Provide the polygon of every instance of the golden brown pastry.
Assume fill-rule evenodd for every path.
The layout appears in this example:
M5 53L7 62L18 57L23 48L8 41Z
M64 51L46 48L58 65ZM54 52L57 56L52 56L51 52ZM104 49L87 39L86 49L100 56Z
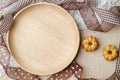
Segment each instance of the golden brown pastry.
M97 49L98 47L98 42L96 38L97 37L89 36L85 38L84 38L82 42L82 46L84 50L90 52L88 51L93 51Z
M103 55L106 60L111 61L115 59L116 57L117 59L118 53L117 48L116 47L112 45L110 45L106 46L103 50Z

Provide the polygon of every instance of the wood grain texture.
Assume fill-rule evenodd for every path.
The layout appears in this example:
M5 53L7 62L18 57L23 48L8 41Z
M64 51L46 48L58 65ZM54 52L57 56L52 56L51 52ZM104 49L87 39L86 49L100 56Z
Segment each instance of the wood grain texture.
M56 5L47 3L37 3L39 4L34 4L27 7L23 9L16 15L14 19L13 24L10 29L8 35L8 45L10 52L11 50L12 55L18 64L24 69L34 74L42 75L46 75L55 73L60 71L67 67L72 61L75 57L77 53L79 46L80 37L78 29L76 24L72 17L69 14L69 13L60 7Z

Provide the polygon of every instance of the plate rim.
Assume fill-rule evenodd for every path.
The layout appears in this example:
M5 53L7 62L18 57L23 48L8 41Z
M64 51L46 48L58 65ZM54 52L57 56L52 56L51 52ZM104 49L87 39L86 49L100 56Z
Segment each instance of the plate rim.
M39 3L34 3L27 6L18 11L13 18L13 22L15 20L18 15L26 9L32 6L41 5L48 5L56 7L67 13L70 17L72 17L71 19L72 19L77 28L76 31L77 29L78 37L77 35L78 39L78 43L77 47L76 51L77 50L74 57L73 57L72 61L71 60L69 64L69 65L67 65L64 69L60 70L61 71L65 69L65 68L69 66L74 59L76 58L78 51L80 47L80 40L81 42L80 38L81 34L80 36L80 31L78 27L76 22L75 21L71 15L69 14L71 13L69 13L63 8L55 4L45 2L41 2ZM7 33L7 37L6 42L7 44L6 45L8 49L8 50L16 63L18 64L18 66L24 70L33 74L40 75L51 75L51 73L45 74L43 74L39 73L41 74L35 73L27 69L20 64L19 63L15 58L13 55L13 54L10 48L9 40L10 36L9 37L10 29L12 27L10 27ZM54 74L53 71L52 74ZM56 72L55 71L55 73L56 73ZM58 72L59 72L59 71L58 71Z

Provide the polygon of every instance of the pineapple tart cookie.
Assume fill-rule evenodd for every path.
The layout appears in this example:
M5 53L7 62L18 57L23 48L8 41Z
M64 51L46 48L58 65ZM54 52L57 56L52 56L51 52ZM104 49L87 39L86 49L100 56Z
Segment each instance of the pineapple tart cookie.
M98 42L96 38L97 37L89 36L85 38L82 40L82 46L84 50L89 52L92 51L96 50L98 47Z
M110 45L106 46L104 49L103 47L103 52L102 53L105 59L109 61L111 61L115 59L115 57L116 59L118 55L118 51L116 47L112 45Z

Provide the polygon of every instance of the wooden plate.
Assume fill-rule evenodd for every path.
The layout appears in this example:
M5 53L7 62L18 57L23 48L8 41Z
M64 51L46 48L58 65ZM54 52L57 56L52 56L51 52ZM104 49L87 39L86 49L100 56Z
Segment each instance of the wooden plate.
M79 35L79 31L75 22L68 12L66 11L62 8L56 5L48 3L37 3L39 4L34 4L27 7L21 10L14 18L13 24L10 29L8 35L8 45L9 49L17 63L25 70L34 74L42 75L46 75L55 73L60 71L67 67L72 61L75 57L77 53L79 46L80 37Z

